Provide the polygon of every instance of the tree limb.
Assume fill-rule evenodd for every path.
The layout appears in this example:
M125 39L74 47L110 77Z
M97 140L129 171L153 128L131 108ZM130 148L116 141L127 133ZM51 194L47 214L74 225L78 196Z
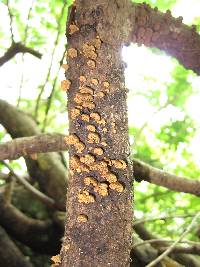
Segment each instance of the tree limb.
M159 169L153 167L145 163L135 159L133 159L134 173L135 179L139 182L143 180L154 184L162 186L174 191L188 193L198 196L200 196L200 181L177 176L173 174L168 173Z
M0 193L0 225L2 225L8 233L10 235L19 241L26 245L30 247L34 250L39 252L49 254L54 253L59 250L60 243L59 238L60 240L60 233L57 228L53 224L48 221L43 221L35 219L28 217L12 205L6 202Z
M195 257L191 255L181 254L177 254L176 253L172 254L172 256L176 261L184 265L185 266L196 267L200 267L199 262L199 260ZM139 224L134 226L134 229L136 232L140 237L143 240L156 239L160 239L153 234L148 231L142 224ZM168 243L164 241L159 242L159 241L156 242L157 246L156 247L168 246ZM135 250L132 250L132 254L134 251Z
M32 154L44 152L63 151L68 149L68 147L64 141L64 136L60 134L40 134L33 136L29 137L25 137L14 139L11 141L1 144L0 145L0 160L10 159L11 160L16 159L22 156L32 155Z
M16 139L0 145L0 159L16 159L17 157L24 156L24 153L30 154L50 152L57 151L67 150L67 145L65 144L64 135L56 134L40 134L35 136ZM136 159L133 159L134 176L135 176L137 181L139 182L143 180L154 184L159 185L178 192L183 192L192 194L200 197L200 181L177 176L173 174L168 173L153 167L147 164Z
M65 210L65 206L67 177L67 172L60 159L60 155L57 153L48 153L44 154L40 154L35 161L29 157L25 157L27 168L30 176L34 179L38 181L41 190L47 195L54 199L57 204L59 204L60 209ZM0 100L0 124L2 124L11 136L14 138L36 135L42 133L33 118L22 111L6 102L7 101Z
M15 177L19 183L23 185L32 195L38 199L43 203L48 206L52 208L56 208L56 204L54 200L51 198L47 196L43 193L41 192L29 183L22 177L18 176L6 162L0 161L0 163L1 163L6 166L9 170L11 175Z
M6 62L10 60L18 53L29 53L34 56L40 59L41 59L42 55L42 54L37 51L34 50L34 49L27 47L21 43L12 43L11 47L8 49L2 57L0 57L0 66L1 66L6 63Z
M160 12L157 8L152 8L147 4L132 4L132 10L129 6L130 14L129 19L126 23L130 30L129 35L130 33L129 41L134 43L143 44L148 47L155 47L166 52L168 54L174 57L186 68L192 70L199 75L200 73L200 36L197 32L195 26L190 27L182 23L182 17L177 18L173 18L170 11L168 11L165 13ZM130 20L132 20L132 25L130 28Z
M171 253L172 253L178 243L191 231L196 224L198 219L199 219L200 215L200 212L196 214L196 215L186 229L176 241L169 247L158 257L146 266L147 267L152 267L154 266L162 260Z
M188 254L199 255L200 257L200 245L192 245L194 246L189 246L185 247L181 246L175 246L173 249L172 253L179 253ZM162 253L168 249L168 247L161 247L159 250L160 253Z
M14 243L9 237L4 229L0 226L0 267L6 267L4 266L15 267L33 267L33 266L24 256Z

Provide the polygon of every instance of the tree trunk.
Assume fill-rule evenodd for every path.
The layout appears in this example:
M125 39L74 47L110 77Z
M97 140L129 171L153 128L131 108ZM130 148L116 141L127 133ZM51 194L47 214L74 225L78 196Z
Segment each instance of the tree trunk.
M116 1L88 1L77 1L77 5L72 7L68 24L68 45L67 58L69 66L67 73L67 80L63 84L68 93L69 135L65 140L70 146L69 152L70 156L70 179L67 198L67 218L63 246L61 252L61 267L88 267L92 266L103 267L110 266L130 266L130 249L132 222L132 202L131 198L132 190L131 182L132 178L131 164L129 162L129 151L128 128L126 102L127 94L124 83L124 68L121 56L121 47L119 29L106 32L112 28L112 22L118 8ZM115 18L115 26L117 25Z

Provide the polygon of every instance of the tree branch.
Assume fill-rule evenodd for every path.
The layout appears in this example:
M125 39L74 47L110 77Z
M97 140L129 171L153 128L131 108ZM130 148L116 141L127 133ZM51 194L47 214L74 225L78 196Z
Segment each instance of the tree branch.
M162 260L172 252L173 252L173 251L178 243L191 231L196 224L198 219L199 219L200 215L200 211L199 213L197 213L195 217L194 217L192 221L188 226L187 228L175 242L169 247L157 258L147 265L146 267L152 267L154 266Z
M0 160L5 159L15 159L21 156L33 154L37 153L41 153L66 150L69 149L65 143L65 136L58 134L40 134L35 136L15 139L6 143L0 145ZM168 173L153 167L147 164L136 159L133 159L134 176L135 176L137 181L139 182L143 180L154 184L159 185L178 192L183 192L192 194L200 197L200 181L177 176L173 174Z
M162 186L174 191L188 193L198 196L200 196L200 181L196 180L189 179L182 177L177 176L173 174L168 173L159 169L153 167L145 163L135 159L133 159L134 172L134 176L135 176L137 181L139 182L143 180L154 184Z
M0 193L0 224L4 227L8 234L24 244L32 248L32 249L41 253L45 253L49 254L54 253L59 250L60 243L59 238L60 240L60 233L53 224L48 221L44 221L35 219L28 217L12 205L6 202Z
M48 206L52 208L56 208L56 204L54 200L38 190L24 179L24 178L17 175L16 174L12 169L6 162L0 161L0 163L1 163L6 166L9 170L11 175L15 177L17 181L21 184L35 197L43 203Z
M9 237L3 228L0 225L0 267L6 266L13 267L33 267L33 266L24 256L14 243Z
M164 51L168 54L176 58L185 68L190 69L197 73L199 76L200 72L200 36L197 32L195 26L190 27L182 23L182 17L177 18L173 18L170 11L168 11L165 13L160 12L157 8L152 8L147 4L132 4L132 10L129 6L130 14L129 18L126 23L130 30L130 37L129 41L131 41L139 44L143 44L148 47L155 47ZM130 20L132 20L132 27L130 27Z
M173 258L178 262L184 265L185 266L195 267L199 267L199 260L195 257L191 255L181 254L173 254ZM141 239L145 240L154 239L159 239L159 238L148 231L147 230L142 224L139 224L134 226L134 229L138 235L139 235ZM157 247L168 246L168 243L164 241L159 242L158 240L157 242ZM132 254L134 251L135 250L132 250Z
M172 253L179 253L188 254L199 255L200 257L200 244L198 245L194 245L186 247L180 246L175 246L173 249ZM162 253L168 249L168 247L161 247L159 250L160 253Z
M34 56L40 59L41 59L42 55L42 54L37 51L34 50L34 49L27 47L21 43L12 43L11 47L10 47L2 57L0 57L0 66L1 66L6 63L6 62L10 60L18 53L29 53Z
M48 152L59 151L63 151L68 149L67 145L64 141L64 136L60 134L40 134L35 136L18 138L8 142L1 144L0 145L0 160L10 159L11 160L16 159L22 156L31 155L37 153Z
M67 177L67 171L60 159L60 155L57 153L47 153L38 155L37 159L35 161L29 157L25 157L27 168L30 176L34 179L38 181L41 190L47 195L54 199L57 204L62 210L66 210L65 206ZM0 122L5 128L12 137L15 138L36 135L42 133L36 123L31 116L22 111L8 103L6 101L0 100Z

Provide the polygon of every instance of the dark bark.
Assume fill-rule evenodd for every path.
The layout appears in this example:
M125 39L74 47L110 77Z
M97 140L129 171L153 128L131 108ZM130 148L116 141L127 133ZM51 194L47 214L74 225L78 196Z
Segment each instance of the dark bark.
M24 256L14 243L9 237L3 228L0 225L0 267L6 267L4 266L13 267L33 267L33 266Z
M29 157L25 157L26 162L29 173L31 177L38 181L40 186L41 190L54 199L59 209L65 210L65 201L67 178L67 172L60 160L60 156L56 153L46 153L48 154L38 155L37 160L33 160ZM6 129L10 135L14 138L36 135L41 133L37 125L33 119L29 116L15 107L6 102L7 101L0 100L0 122Z
M70 26L75 22L79 29L68 38L68 56L69 70L67 75L71 81L66 82L66 87L71 84L68 93L68 110L70 123L68 143L76 141L74 145L70 146L70 168L71 172L67 200L67 218L64 242L61 253L62 267L84 267L95 266L99 267L114 266L130 266L130 247L132 215L132 205L131 200L132 188L131 184L132 176L131 164L129 162L128 125L127 121L126 98L127 93L124 84L124 68L121 57L121 45L115 42L118 37L119 31L112 28L112 32L106 33L102 27L109 25L115 27L111 23L117 13L114 12L120 8L115 1L89 1L77 1L76 11L73 7L68 27L71 32ZM74 113L78 108L81 113L74 117ZM92 177L88 183L84 179L88 176ZM118 19L117 24L121 23Z
M13 58L16 54L21 53L29 53L38 58L41 59L42 55L42 54L38 52L31 48L27 47L21 43L13 43L11 46L1 58L0 56L0 66L1 66Z
M0 225L2 225L8 233L10 235L17 240L30 247L34 250L40 253L52 254L58 251L60 244L60 238L61 234L59 229L56 228L56 226L49 222L33 219L25 215L12 205L6 202L0 194Z

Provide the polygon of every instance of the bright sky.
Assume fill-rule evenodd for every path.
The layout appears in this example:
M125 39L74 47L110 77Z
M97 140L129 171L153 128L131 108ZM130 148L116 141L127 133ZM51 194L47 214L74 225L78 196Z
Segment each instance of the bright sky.
M151 130L156 131L164 124L168 122L172 117L181 118L182 114L177 109L170 107L165 111L153 117L151 115L156 111L143 96L134 93L140 89L147 90L154 87L159 88L164 91L165 87L164 82L171 82L170 73L173 69L174 65L173 61L167 55L156 55L143 46L138 48L136 45L132 45L123 49L123 59L127 62L126 77L126 84L130 91L128 104L129 110L129 124L141 127L148 119ZM25 72L24 78L23 97L32 99L35 98L38 93L36 89L42 83L49 57L48 50L42 60L38 60L30 55L25 55L25 63L24 68L20 67L21 55L16 56L16 61L18 61L18 67L11 61L7 63L2 67L0 69L1 88L1 98L6 100L15 105L18 96L21 77L22 72ZM176 16L183 16L185 23L191 23L195 17L199 17L200 4L200 0L179 0L171 12ZM194 88L199 90L199 94L192 97L188 100L188 112L197 122L200 126L199 106L200 100L200 92L199 88L200 82L200 78L189 77L189 79ZM189 148L192 152L198 164L200 161L200 152L199 148L200 138L200 132L198 131ZM1 2L0 4L0 25L5 24L9 25L5 7ZM45 90L44 99L49 95L50 86L46 85ZM161 93L160 103L164 104L166 100L164 96ZM31 0L27 1L23 1L23 8L21 9L23 12L25 3L30 4ZM1 44L0 48L9 45L6 42ZM145 80L144 77L151 77L154 79ZM63 73L59 73L60 77L64 74Z

